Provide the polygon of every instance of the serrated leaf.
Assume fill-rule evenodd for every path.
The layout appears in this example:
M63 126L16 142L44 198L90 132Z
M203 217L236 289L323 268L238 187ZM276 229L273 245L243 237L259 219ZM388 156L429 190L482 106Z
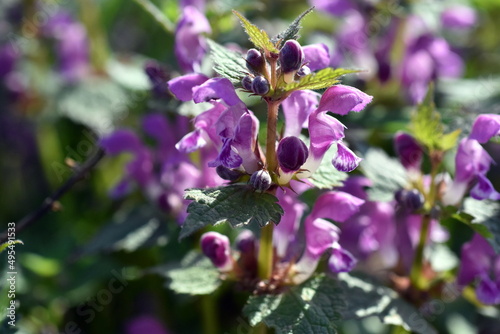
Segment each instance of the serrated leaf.
M398 190L405 187L407 183L407 178L406 171L398 160L390 157L381 149L369 149L360 164L362 170L365 176L369 178L373 182L372 186L368 191L369 199L377 201L390 201L394 199L394 193Z
M457 130L447 134L444 133L444 127L441 121L441 116L436 110L434 102L433 85L430 85L426 96L423 102L419 104L416 110L412 116L411 124L411 128L413 136L430 151L438 150L445 151L455 147L461 131Z
M330 68L326 68L317 72L309 74L301 78L299 81L288 84L284 84L283 86L277 88L277 90L281 90L283 92L289 92L297 90L303 90L307 89L316 90L326 88L331 86L339 82L339 78L344 75L352 73L357 73L361 70L352 70L340 68L336 69Z
M173 265L163 268L155 269L154 272L166 277L170 280L167 284L168 288L180 294L199 295L203 295L212 293L219 287L222 282L220 279L220 274L218 271L207 257L194 251L190 251L183 259L180 264Z
M471 225L475 225L480 224L486 227L491 234L491 237L487 237L487 239L493 247L498 255L500 252L500 203L489 200L476 200L472 198L467 198L464 202L464 211L474 217Z
M18 244L24 245L24 243L20 240L11 240L13 241L8 241L0 245L0 253L2 253L5 249L11 245Z
M343 186L343 181L347 179L349 173L342 172L337 170L331 163L331 159L336 153L337 148L336 145L332 145L328 151L326 152L325 157L322 161L318 169L315 171L309 181L318 188L321 189L331 189L334 187Z
M263 295L251 296L243 310L243 312L249 319L251 325L254 326L263 321L269 327L275 328L277 334L301 333L302 334L312 333L319 334L332 334L337 333L337 327L341 320L341 313L345 305L343 294L336 280L324 274L312 278L300 285L291 288L285 292L278 295Z
M131 252L143 247L150 245L154 245L161 236L165 237L166 233L165 223L161 221L153 209L149 207L144 206L128 210L124 210L117 212L109 222L78 252L77 257L103 252L122 251Z
M252 23L241 14L233 9L233 13L240 19L242 25L254 46L258 49L264 50L269 52L278 53L279 51L271 41L268 35L265 31L260 29Z
M286 41L292 39L296 40L300 37L299 32L301 28L300 24L302 19L314 9L314 7L311 7L296 18L289 26L286 30L278 34L277 36L273 37L272 42L276 45L279 50Z
M219 44L207 38L211 53L211 57L214 63L214 70L220 75L230 80L233 84L240 85L241 81L248 71L246 67L246 63L242 55L234 51L230 50Z
M420 314L414 307L405 301L393 290L377 283L368 278L361 278L345 273L341 273L338 277L343 286L345 295L349 297L346 300L347 305L343 313L344 319L359 319L371 316L377 316L383 323L393 325L402 326L407 330L417 333L426 334L438 333Z
M187 209L188 215L180 233L179 239L182 239L202 228L209 225L215 225L226 222L235 227L246 225L257 225L262 228L271 221L278 225L284 212L280 205L277 203L278 199L274 196L270 194L256 192L248 186L242 185L233 185L222 187L201 189L197 188L187 189L185 193L185 198L195 202L190 203Z

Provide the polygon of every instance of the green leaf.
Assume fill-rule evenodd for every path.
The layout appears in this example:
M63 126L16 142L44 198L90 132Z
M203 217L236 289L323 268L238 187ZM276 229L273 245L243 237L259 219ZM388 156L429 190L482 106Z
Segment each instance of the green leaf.
M13 241L8 241L0 245L0 253L1 253L7 248L12 245L19 244L25 245L24 244L21 240L11 240Z
M151 89L151 84L146 74L144 68L147 58L135 55L137 56L117 57L110 58L106 64L106 71L112 80L127 89L134 90L143 91Z
M450 217L457 221L461 222L471 228L471 229L485 238L490 238L494 236L492 234L485 225L478 223L473 223L475 217L467 212L461 211L457 211L456 207L452 206L449 206L444 209L451 213Z
M412 133L415 138L430 151L438 150L441 151L446 151L455 147L461 130L457 130L447 134L444 133L444 127L441 121L441 116L436 110L434 102L433 85L430 85L426 96L423 102L419 104L416 110L412 116L411 125Z
M276 89L285 92L289 92L297 90L303 90L307 89L316 90L326 88L331 86L339 82L339 78L345 74L356 73L360 72L360 70L352 70L339 68L335 69L331 68L326 68L317 72L309 74L301 78L299 81L288 84L284 84Z
M169 20L155 4L148 0L133 0L151 16L166 32L170 33L174 33L175 29L175 25Z
M332 147L326 152L325 157L322 161L318 169L315 171L310 179L311 183L320 189L330 189L334 187L342 186L344 180L348 178L348 173L343 172L339 171L333 166L331 162L331 158L335 155L337 150L336 145L332 145Z
M489 200L476 200L472 198L467 198L464 202L464 211L474 217L471 226L479 225L485 226L491 234L487 239L493 247L498 255L500 252L500 203Z
M291 39L296 40L300 37L299 32L301 28L300 24L302 19L308 14L313 11L314 7L311 7L296 18L285 31L281 32L277 36L273 37L272 42L276 45L279 50L286 41Z
M75 85L65 87L57 98L59 112L73 121L89 127L96 132L100 134L110 133L113 129L113 124L124 117L129 105L129 95L116 83L104 78L93 77L89 77Z
M345 306L344 297L337 281L323 273L312 278L300 285L291 288L285 292L278 295L261 295L251 296L243 310L243 312L249 319L251 325L255 327L258 323L263 322L269 327L275 328L277 334L299 333L332 334L337 333L337 327L341 320L341 313Z
M248 71L246 67L246 63L242 55L237 52L230 50L219 44L209 39L207 39L211 52L211 57L214 63L214 70L220 75L230 80L234 85L240 85L241 81Z
M233 9L233 12L240 20L243 27L248 35L250 40L254 45L258 49L264 50L267 52L279 53L279 51L271 41L268 35L265 31L260 29L249 21L241 14Z
M116 213L109 223L108 223L78 252L77 257L103 252L121 251L132 252L142 247L150 246L156 244L161 241L165 242L166 229L165 224L151 207L143 206L141 207L136 207L130 210L123 210ZM163 236L163 240L159 239Z
M370 200L383 201L390 201L394 199L394 193L398 190L405 187L407 183L407 178L406 171L398 160L390 157L381 149L369 149L360 164L365 176L369 178L373 183L372 187L368 190Z
M201 254L194 251L192 251L184 257L180 264L156 269L154 271L169 279L168 288L178 293L193 295L203 295L212 293L219 287L222 281L220 279L220 274L208 258Z
M368 278L359 278L346 273L341 273L338 277L344 289L344 294L349 297L346 300L347 306L343 313L344 319L359 319L371 316L377 316L383 323L405 327L406 330L421 334L438 333L435 329L431 327L415 308L404 300L393 290L377 283Z
M233 185L230 186L202 189L195 188L186 190L185 198L189 200L195 200L187 208L188 215L180 233L179 239L182 239L200 229L208 225L216 225L221 223L228 222L233 227L245 225L264 227L269 222L279 223L284 212L282 208L277 203L278 199L273 195L266 193L258 193L248 186L244 185Z

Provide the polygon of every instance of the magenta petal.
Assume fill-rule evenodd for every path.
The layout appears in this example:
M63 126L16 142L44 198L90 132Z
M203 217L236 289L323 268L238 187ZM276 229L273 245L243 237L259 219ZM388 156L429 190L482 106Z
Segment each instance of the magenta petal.
M471 189L470 194L472 198L480 200L488 199L495 200L500 200L500 193L497 192L488 178L485 175L481 174L478 177L478 181L476 185Z
M316 71L328 67L330 63L330 57L328 47L324 44L320 43L318 44L309 45L303 47L303 51L305 55L305 59L304 63L309 67L311 71Z
M447 28L453 28L462 29L471 27L475 24L477 20L477 16L475 10L471 8L466 6L458 5L451 7L444 10L441 15L441 21L443 25Z
M469 182L473 180L478 174L484 174L488 171L493 160L484 149L476 140L464 138L460 141L455 159L455 180L460 183Z
M207 232L202 235L200 242L202 251L212 262L219 270L224 271L228 271L232 269L232 261L230 244L229 240L226 236L221 234L217 232Z
M195 103L208 102L214 100L221 99L229 106L233 106L241 102L231 82L227 78L213 78L208 80L199 86L193 89L193 99Z
M500 304L500 289L498 285L493 281L489 278L487 273L484 273L481 277L476 287L476 295L479 301L487 305L493 305Z
M216 160L209 162L208 165L210 167L216 167L222 165L228 168L237 168L241 165L243 161L241 157L233 150L232 145L232 139L224 139L224 143L222 147Z
M338 242L340 230L333 224L323 219L319 218L314 219L310 215L306 220L305 224L306 242L307 252L315 259L319 258L325 251L332 247L336 243Z
M340 141L337 145L337 152L335 157L333 158L332 163L337 170L345 172L349 172L355 169L359 164L362 159L358 157L348 148L343 144Z
M185 135L175 146L176 149L181 152L185 153L189 153L193 152L206 145L206 141L203 137L200 129L198 129Z
M341 248L333 248L332 253L329 259L328 264L329 269L334 273L347 272L351 271L355 266L357 262L353 255L348 251Z
M401 162L406 169L410 169L419 170L421 165L423 154L422 147L418 143L414 137L406 133L400 131L395 134L394 139L394 144L395 150Z
M331 219L337 222L344 222L359 211L360 206L364 204L365 201L347 193L339 191L330 191L321 195L316 201L311 214L315 218L326 218Z
M169 89L176 98L182 101L189 101L193 99L193 88L202 84L210 78L202 74L193 73L193 74L184 75L171 80L167 83Z
M495 252L492 247L488 242L488 241L478 234L475 234L472 240L464 244L461 251L461 263L458 275L457 276L457 282L460 286L464 286L472 282L483 273L490 271L490 258L494 256Z
M474 123L470 134L468 139L474 139L481 143L485 143L489 141L492 137L500 135L500 115L488 114L482 114L477 117Z
M335 118L323 112L317 112L317 111L310 115L309 120L310 149L309 152L311 158L317 159L321 159L323 156L333 143L338 141L344 138L344 130L345 126Z
M286 126L284 136L298 136L305 125L310 114L317 108L318 104L319 94L309 90L298 90L300 91L295 91L283 101L282 106Z
M280 192L278 195L280 207L282 206L284 213L280 222L274 229L273 238L273 245L275 245L277 255L282 258L286 255L289 245L294 242L297 237L297 233L300 226L300 222L302 215L306 208L304 204L293 197Z
M134 132L130 130L124 129L120 129L107 136L100 139L100 146L105 150L107 154L111 155L115 155L124 152L135 152L141 148L142 144L140 140Z
M358 112L364 109L368 103L372 101L373 97L353 87L342 85L336 85L327 89L322 96L319 104L318 111L329 111L341 115L345 115L352 111Z
M254 152L255 146L256 144L259 125L258 119L250 113L245 113L240 119L237 128L236 128L232 145L238 151L238 155L242 158L242 163L247 173L252 173L259 169L259 160Z

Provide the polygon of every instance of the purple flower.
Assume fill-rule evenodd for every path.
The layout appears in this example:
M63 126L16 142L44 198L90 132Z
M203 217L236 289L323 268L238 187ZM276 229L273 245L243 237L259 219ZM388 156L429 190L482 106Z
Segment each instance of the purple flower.
M320 43L321 44L314 44L302 47L305 57L304 63L309 67L311 71L315 71L323 69L330 65L330 58L329 51L328 47L324 44Z
M321 94L308 90L298 90L300 91L295 91L282 102L282 107L285 118L285 129L284 136L299 136L303 127L307 127L307 121L310 114L318 107L318 102Z
M464 29L469 28L475 25L477 21L477 16L475 10L466 6L456 5L446 9L441 13L441 21L444 27L452 29Z
M298 137L290 136L282 139L278 145L277 154L278 161L281 169L286 173L297 171L304 163L308 156L308 150L306 145Z
M152 89L153 93L158 97L168 97L168 87L167 82L169 78L165 68L155 61L151 60L145 64L145 71L149 79L153 86Z
M166 334L168 333L164 327L155 317L148 315L144 315L135 317L127 323L126 328L126 334L141 334L145 333L152 334Z
M355 8L353 4L353 1L349 0L310 0L310 3L318 9L318 10L323 11L335 16L343 16L349 11Z
M11 44L7 44L0 46L0 78L4 78L5 77L14 70L15 65L18 58L16 51Z
M211 33L211 28L207 19L198 9L192 6L187 6L183 8L182 15L177 25L175 36L175 54L180 67L185 72L200 72L201 63L207 51L207 43L201 35L203 33Z
M169 89L176 98L182 101L189 101L193 99L193 89L199 86L208 80L209 78L202 74L194 73L175 78L170 80L167 84Z
M344 137L344 130L345 126L335 118L327 114L328 111L341 115L345 115L351 111L360 112L372 99L372 97L352 87L341 85L336 85L327 89L321 98L318 108L309 116L309 131L310 139L309 156L302 168L308 170L297 174L298 178L305 178L311 176L319 166L324 155L333 143L337 145L337 153L331 163L338 169L342 171L350 171L358 166L360 159L341 142Z
M212 262L220 271L224 272L231 271L233 267L233 259L231 255L231 252L229 240L226 236L216 232L207 232L202 235L200 242L202 251Z
M469 138L476 140L480 143L485 143L489 141L492 137L500 135L500 115L490 114L483 114L478 116L474 122Z
M394 139L394 144L395 150L402 164L406 169L415 171L419 171L421 164L423 156L423 152L422 148L415 139L415 138L408 134L401 132L396 132Z
M482 237L478 234L475 234L472 240L462 246L461 257L461 263L457 279L457 283L461 286L465 286L471 283L476 283L476 296L482 303L490 305L500 304L500 256L496 254L491 245Z

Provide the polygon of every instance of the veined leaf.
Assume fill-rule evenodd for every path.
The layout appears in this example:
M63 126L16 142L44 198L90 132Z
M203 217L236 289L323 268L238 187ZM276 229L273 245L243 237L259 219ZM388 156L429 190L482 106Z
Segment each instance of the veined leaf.
M262 321L269 327L275 328L277 334L301 333L332 334L337 333L337 327L341 320L341 313L345 307L344 296L336 280L324 274L321 274L312 278L300 285L294 287L279 295L265 295L251 296L243 310L244 314L249 317L250 325L255 326Z
M299 32L301 28L300 24L302 19L314 9L314 7L311 7L296 18L285 31L281 32L277 36L273 37L272 42L276 45L279 50L286 41L292 39L296 40L300 37Z
M493 247L498 255L500 252L500 205L498 202L489 200L478 200L471 198L467 198L464 202L464 211L474 217L471 223L471 227L475 227L478 225L486 227L490 233L490 237L487 237L487 239Z
M187 209L188 215L180 233L179 239L182 239L200 229L209 225L216 225L227 221L232 227L236 227L246 225L263 227L271 221L278 225L283 214L283 209L277 203L278 199L273 195L266 193L259 193L247 186L243 185L233 185L221 187L202 189L195 188L186 190L185 198L194 202L190 203Z
M302 90L309 89L314 90L326 88L331 86L339 82L339 78L345 74L356 73L360 72L360 70L352 70L340 68L336 69L330 68L326 68L314 73L312 73L301 78L299 81L288 84L284 84L282 87L278 87L278 90L282 90L284 92L288 92L296 90Z
M234 51L230 50L219 44L209 39L207 39L211 52L211 56L214 63L214 70L220 75L230 80L234 85L240 85L243 78L248 71L246 68L246 63L242 55Z
M256 48L270 52L278 53L280 51L276 47L271 41L268 35L265 31L260 29L252 23L241 14L233 9L233 12L240 20L250 40Z

